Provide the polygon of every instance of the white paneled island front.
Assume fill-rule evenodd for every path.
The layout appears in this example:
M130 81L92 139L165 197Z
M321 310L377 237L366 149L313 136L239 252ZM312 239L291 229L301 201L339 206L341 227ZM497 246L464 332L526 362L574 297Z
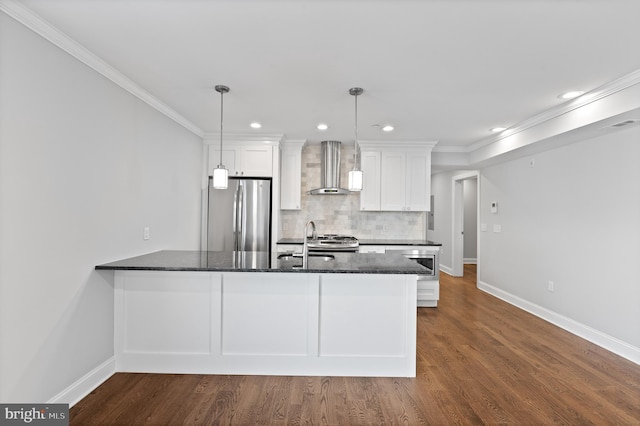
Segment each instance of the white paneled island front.
M416 282L421 266L399 255L347 253L335 253L333 259L310 257L307 269L296 268L301 259L280 260L277 265L270 265L268 253L234 252L163 251L99 266L95 269L114 270L115 300L115 349L116 371L125 372L269 375L310 375L416 377Z

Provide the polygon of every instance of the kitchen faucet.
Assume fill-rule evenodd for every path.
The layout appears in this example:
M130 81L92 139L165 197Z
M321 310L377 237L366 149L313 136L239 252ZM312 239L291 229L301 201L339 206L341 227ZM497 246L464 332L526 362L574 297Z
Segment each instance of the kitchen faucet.
M317 234L316 227L315 223L310 219L306 224L304 229L303 242L303 249L302 258L303 262L302 264L302 268L306 269L308 265L308 229L310 225L312 229L312 233L311 237L313 240L317 239Z

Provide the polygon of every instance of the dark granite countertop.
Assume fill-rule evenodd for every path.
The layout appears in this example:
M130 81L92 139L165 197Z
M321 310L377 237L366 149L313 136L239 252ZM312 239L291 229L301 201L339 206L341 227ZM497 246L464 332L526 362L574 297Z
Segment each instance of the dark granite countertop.
M403 239L359 239L359 245L374 245L389 246L393 245L404 246L440 246L443 244L427 240ZM277 241L277 244L303 244L302 238L284 238Z
M331 253L335 258L331 260L325 260L321 257L310 256L308 269L299 269L294 267L302 264L301 258L292 258L277 261L277 265L270 265L268 252L217 252L195 251L175 251L165 250L95 266L96 270L133 270L156 271L208 271L231 272L283 272L306 273L347 273L370 274L422 274L427 269L417 263L398 254Z

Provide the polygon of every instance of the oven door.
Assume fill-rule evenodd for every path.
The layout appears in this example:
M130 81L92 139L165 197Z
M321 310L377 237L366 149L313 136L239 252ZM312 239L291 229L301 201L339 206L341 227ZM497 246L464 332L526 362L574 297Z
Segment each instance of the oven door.
M417 250L406 249L402 250L387 250L386 253L395 253L400 254L418 263L426 268L425 272L420 274L422 279L437 279L439 270L438 259L438 252L435 250Z
M410 259L414 261L428 269L428 272L421 275L435 276L435 255L430 255L424 254L426 255L412 255L406 256Z

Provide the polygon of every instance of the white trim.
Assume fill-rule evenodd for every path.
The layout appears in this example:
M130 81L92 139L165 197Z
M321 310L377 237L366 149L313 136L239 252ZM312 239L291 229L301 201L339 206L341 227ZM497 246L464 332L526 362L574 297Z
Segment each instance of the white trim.
M439 267L440 272L446 273L447 275L454 276L451 268L447 266L440 264Z
M224 133L223 138L224 142L232 142L236 146L245 144L248 145L254 145L257 143L262 144L279 145L284 139L284 134L271 134L249 133ZM220 133L211 132L203 133L203 143L206 145L218 144L220 140Z
M115 357L111 357L106 361L102 363L49 400L48 403L68 403L72 407L90 393L112 376L116 372L115 365Z
M477 264L477 258L463 258L463 264Z
M640 349L621 340L581 323L521 298L482 281L478 281L478 287L479 289L538 317L567 331L633 362L640 365Z
M479 229L480 215L480 206L479 202L480 196L480 173L476 170L461 173L452 177L451 225L452 223L451 232L451 275L459 277L463 275L463 246L459 246L456 236L462 232L463 225L462 220L462 212L464 208L463 202L462 181L473 178L477 178L477 219L476 217L478 233L476 241L480 241ZM480 257L480 248L478 244L478 251L477 256Z
M437 145L438 141L416 140L358 140L358 144L361 150L374 150L383 148L387 149L391 148L396 149L408 149L412 148L421 149L428 149L432 150Z
M533 127L534 127L592 103L600 100L640 83L640 68L617 79L609 82L589 92L569 101L544 111L520 122L505 131L478 141L472 144L467 147L467 152L471 152Z
M49 23L19 2L14 0L0 0L0 10L15 20L83 63L158 111L196 135L200 137L204 136L203 130L136 83L76 41Z

